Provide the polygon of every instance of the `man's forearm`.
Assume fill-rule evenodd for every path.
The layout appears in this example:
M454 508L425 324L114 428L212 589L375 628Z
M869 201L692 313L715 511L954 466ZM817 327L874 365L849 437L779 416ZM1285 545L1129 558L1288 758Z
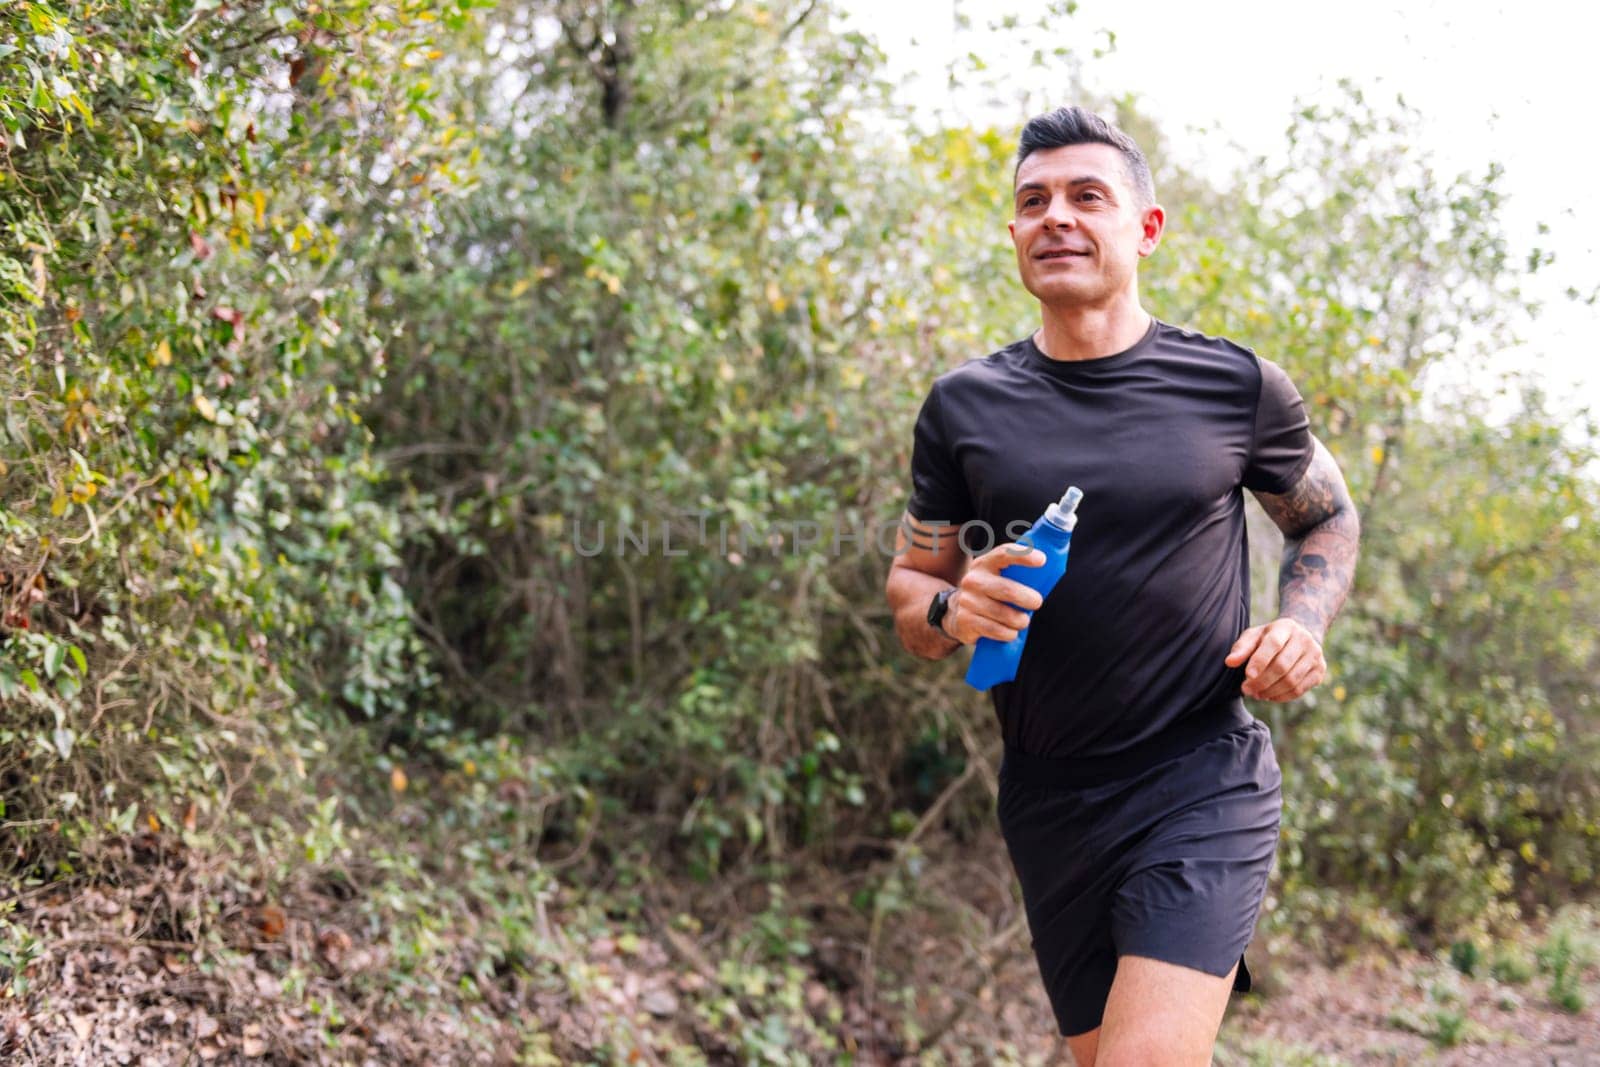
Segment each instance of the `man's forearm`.
M1353 508L1348 507L1338 511L1299 537L1285 539L1279 583L1280 598L1279 615L1297 620L1322 643L1331 623L1344 603L1353 582L1358 553L1359 523Z
M891 572L887 587L887 597L892 607L896 633L904 648L917 657L934 660L944 659L959 647L960 643L927 623L927 609L934 595L953 584L944 579L906 567L896 567Z

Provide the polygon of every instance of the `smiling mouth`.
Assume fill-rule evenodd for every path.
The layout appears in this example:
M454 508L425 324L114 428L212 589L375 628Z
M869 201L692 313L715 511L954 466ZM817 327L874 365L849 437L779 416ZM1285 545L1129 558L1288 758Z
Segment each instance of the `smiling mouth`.
M1038 254L1036 258L1042 260L1071 258L1088 256L1089 252L1063 249L1057 249Z

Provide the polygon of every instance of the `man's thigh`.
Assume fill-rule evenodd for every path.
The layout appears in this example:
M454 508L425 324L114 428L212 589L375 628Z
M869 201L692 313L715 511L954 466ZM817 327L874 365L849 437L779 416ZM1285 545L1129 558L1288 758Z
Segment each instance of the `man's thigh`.
M1221 977L1154 959L1126 954L1120 957L1100 1029L1068 1040L1079 1067L1135 1067L1157 1063L1166 1067L1206 1067L1210 1064L1216 1037L1227 1005L1237 967Z
M1072 1067L1093 1067L1096 1059L1098 1042L1101 1028L1098 1027L1084 1034L1061 1038L1070 1052Z

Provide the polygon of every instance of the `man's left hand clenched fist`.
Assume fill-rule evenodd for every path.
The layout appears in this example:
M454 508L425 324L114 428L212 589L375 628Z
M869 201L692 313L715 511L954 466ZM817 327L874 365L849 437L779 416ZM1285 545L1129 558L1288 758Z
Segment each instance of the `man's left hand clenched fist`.
M1281 617L1270 623L1245 630L1235 642L1225 660L1229 667L1245 666L1245 678L1241 690L1244 696L1277 702L1294 701L1326 678L1326 664L1320 642L1303 624L1293 618Z

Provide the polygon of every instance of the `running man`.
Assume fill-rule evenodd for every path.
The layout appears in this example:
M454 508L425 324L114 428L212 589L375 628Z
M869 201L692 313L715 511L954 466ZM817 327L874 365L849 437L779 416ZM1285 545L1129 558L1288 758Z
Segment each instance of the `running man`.
M1246 348L1157 320L1139 302L1137 267L1159 244L1166 224L1143 153L1126 134L1083 108L1063 108L1027 122L1020 140L1010 229L1022 283L1040 303L1041 327L1030 336L944 374L932 385L915 424L910 501L886 588L900 642L914 655L938 660L984 636L1004 641L1030 628L1016 679L990 690L1004 742L997 815L1022 891L1035 956L1059 1028L1079 1067L1208 1065L1230 992L1251 987L1242 954L1253 933L1278 841L1281 779L1268 729L1241 700L1293 701L1324 680L1323 639L1354 578L1360 525L1340 468L1310 430L1301 397L1282 369ZM1071 484L1084 490L1068 570L1047 601L998 572L1014 561L1038 566L1043 554L1011 544ZM1250 490L1284 535L1279 615L1263 625L1250 626L1244 490Z

